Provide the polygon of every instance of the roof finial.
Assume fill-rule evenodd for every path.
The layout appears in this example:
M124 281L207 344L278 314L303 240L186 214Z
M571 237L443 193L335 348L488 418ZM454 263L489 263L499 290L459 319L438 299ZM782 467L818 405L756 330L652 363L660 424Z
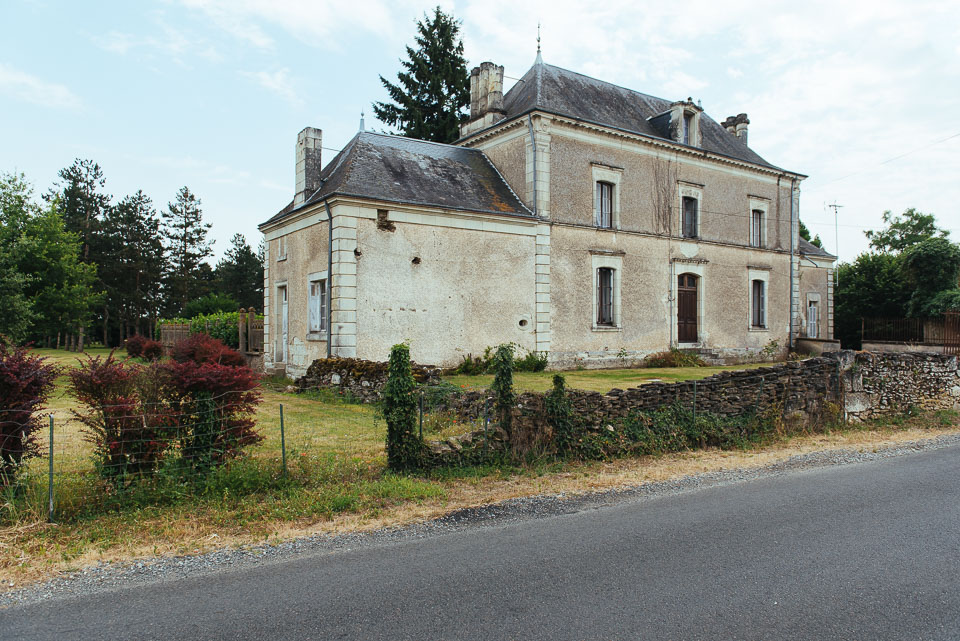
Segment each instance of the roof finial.
M360 133L365 131L364 116L364 112L365 111L361 110L361 116L360 120L359 129Z
M540 34L541 30L541 26L538 20L537 31L537 52L535 64L542 64L541 49L541 36Z

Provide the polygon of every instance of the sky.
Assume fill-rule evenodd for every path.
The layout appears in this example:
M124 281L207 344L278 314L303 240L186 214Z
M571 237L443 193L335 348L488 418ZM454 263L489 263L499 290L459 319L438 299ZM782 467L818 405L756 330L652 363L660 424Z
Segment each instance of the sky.
M357 133L362 110L369 130L386 128L372 116L370 104L386 98L379 75L394 81L417 23L437 2L308 0L208 0L106 1L0 0L0 23L6 26L0 44L0 172L23 172L40 195L57 180L57 172L77 158L93 158L104 170L107 191L117 200L142 188L163 209L184 184L200 197L218 258L238 231L255 247L261 238L256 228L293 198L295 136L305 125L322 128L325 163ZM489 60L505 66L506 89L534 63L538 22L545 62L667 99L695 98L716 121L744 111L750 116L749 145L771 163L810 176L801 185L800 219L845 261L868 249L863 230L880 228L883 210L899 213L911 206L931 214L960 241L960 0L921 1L767 2L692 0L683 3L484 0L438 4L461 21L468 67ZM837 236L832 202L839 205Z

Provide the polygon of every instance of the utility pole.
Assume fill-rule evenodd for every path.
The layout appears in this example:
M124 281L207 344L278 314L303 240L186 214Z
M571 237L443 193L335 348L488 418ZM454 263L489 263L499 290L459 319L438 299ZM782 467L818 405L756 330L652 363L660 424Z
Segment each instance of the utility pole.
M842 205L838 205L835 199L834 203L826 206L833 208L835 220L835 250L838 262L839 264L839 245L838 222L838 209L843 207ZM834 283L835 289L839 283L838 276L839 270L835 269Z

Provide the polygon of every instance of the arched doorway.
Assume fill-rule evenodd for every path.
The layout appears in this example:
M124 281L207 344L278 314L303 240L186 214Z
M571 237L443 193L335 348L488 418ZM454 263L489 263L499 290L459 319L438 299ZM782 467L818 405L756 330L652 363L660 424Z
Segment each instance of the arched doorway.
M678 276L678 314L677 318L678 334L678 342L683 343L694 343L698 341L698 277L693 274L685 273Z

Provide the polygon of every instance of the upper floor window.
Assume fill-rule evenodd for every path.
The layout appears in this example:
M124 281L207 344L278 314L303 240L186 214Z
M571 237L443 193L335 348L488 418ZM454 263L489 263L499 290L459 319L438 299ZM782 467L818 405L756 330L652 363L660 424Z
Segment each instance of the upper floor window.
M598 305L597 314L597 326L615 326L614 305L614 269L607 267L600 267L597 271L597 301Z
M285 236L280 236L277 240L277 261L287 260L287 253L286 240Z
M696 238L698 235L698 199L688 196L682 196L682 235L687 238Z
M753 280L751 283L752 287L751 304L751 326L754 328L766 328L765 282L762 280Z
M759 209L752 209L750 218L751 222L750 229L750 245L753 247L762 247L765 245L764 230L764 212Z
M596 183L597 205L597 226L608 229L613 227L614 195L614 184L604 181L599 181Z

